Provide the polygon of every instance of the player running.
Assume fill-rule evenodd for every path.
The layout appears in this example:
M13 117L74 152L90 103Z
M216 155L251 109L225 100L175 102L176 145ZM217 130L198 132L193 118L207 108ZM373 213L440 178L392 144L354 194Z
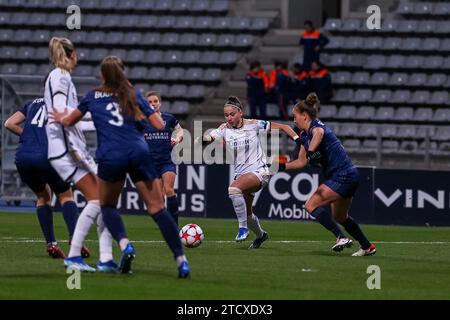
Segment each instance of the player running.
M81 249L92 224L97 223L97 231L99 236L100 260L97 265L99 271L112 272L116 270L117 264L113 261L112 248L112 237L103 222L99 201L97 177L96 178L97 165L88 152L85 138L82 129L81 123L71 128L65 128L60 124L50 120L46 126L48 142L48 159L55 170L64 181L73 183L83 194L87 202L78 219L72 241L68 257L63 261L66 267L94 273L96 269L85 263L81 255ZM66 38L53 37L49 42L50 58L55 67L46 78L44 98L46 107L49 112L62 112L68 108L72 110L76 109L78 102L76 89L71 79L71 73L77 65L77 55L74 46L70 40Z
M358 171L349 158L341 143L334 133L317 118L317 113L319 102L316 93L310 93L306 99L296 104L293 109L295 125L302 130L300 141L302 145L297 159L288 163L279 163L280 170L300 169L309 164L315 166L321 166L326 179L308 200L305 205L306 211L337 237L337 243L331 248L335 251L341 251L346 247L350 247L351 243L336 223L335 220L339 222L351 236L359 242L362 247L351 256L362 256L373 255L377 252L374 244L370 243L358 225L348 214L352 199L356 191L359 180ZM328 211L323 208L330 204L334 220Z
M177 198L174 187L176 176L176 166L171 157L171 151L173 147L182 141L183 137L183 130L178 121L172 114L161 112L161 107L162 103L161 96L158 92L150 91L146 95L147 100L156 112L160 115L164 122L165 126L162 131L157 130L150 124L146 125L144 136L149 146L155 168L163 183L163 191L167 199L167 209L174 219L178 225L178 205ZM172 138L172 137L174 132L176 137Z
M47 158L47 151L48 147L45 126L47 122L47 115L44 103L44 99L40 98L28 103L20 110L16 112L5 121L5 127L14 134L20 137L15 156L15 163L21 179L35 194L37 198L36 209L40 226L46 240L47 246L47 253L54 258L66 258L65 253L58 245L54 234L53 217L51 206L52 191L56 193L58 199L61 205L63 217L69 233L69 239L72 238L78 218L78 210L74 201L70 184L63 181L51 166ZM89 251L83 246L82 253L85 257L89 257Z
M184 253L175 222L164 207L161 182L155 170L149 148L144 138L142 121L146 119L151 123L153 127L160 130L164 129L163 120L150 106L143 96L136 92L125 76L122 60L114 56L110 56L103 59L100 68L103 84L95 90L89 92L80 103L78 107L68 115L68 110L51 114L55 121L69 127L74 125L83 117L86 112L90 112L97 131L98 147L96 153L99 166L98 171L101 209L104 221L114 238L118 243L123 253L119 268L121 273L131 273L131 263L136 254L135 250L127 235L122 219L117 208L118 199L122 190L127 172L147 206L148 211L159 227L178 264L178 274L181 279L189 276L190 269Z
M228 190L239 224L238 234L235 239L239 242L245 241L249 234L249 229L256 233L256 238L248 249L255 249L260 247L262 243L268 239L268 233L262 229L258 217L254 214L252 206L255 193L262 189L268 184L270 177L269 170L266 161L266 157L260 141L260 134L272 130L281 130L294 139L298 139L298 135L287 125L280 124L263 120L245 119L243 115L243 106L237 97L230 96L224 106L224 115L227 122L223 124L209 134L203 135L203 141L207 142L211 142L215 140L223 139L227 146L234 156L235 177Z

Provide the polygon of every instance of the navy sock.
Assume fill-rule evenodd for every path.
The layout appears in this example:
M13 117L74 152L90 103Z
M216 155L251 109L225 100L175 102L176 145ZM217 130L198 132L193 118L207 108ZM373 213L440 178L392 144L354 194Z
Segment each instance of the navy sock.
M174 196L167 197L167 209L168 211L174 219L177 225L178 225L178 204L177 197L176 195L172 195Z
M163 236L169 247L174 255L175 258L184 254L180 238L177 229L175 222L165 208L152 215L152 217L158 225Z
M53 215L51 207L49 205L46 205L42 206L38 206L37 209L37 214L41 229L43 233L47 243L49 243L56 242L54 234L53 223Z
M72 237L75 229L79 214L77 206L75 202L73 201L66 201L62 206L62 212L69 234L71 240Z
M116 208L108 207L103 207L102 205L101 210L103 220L106 226L114 239L118 242L122 239L128 238L123 221L120 215L118 210Z
M320 207L318 207L309 214L314 217L319 223L334 234L336 238L343 238L347 237L345 235L339 226L333 218L330 212Z
M366 250L370 247L370 243L369 241L364 234L357 223L349 216L342 224L347 232L355 239L360 243L362 249Z

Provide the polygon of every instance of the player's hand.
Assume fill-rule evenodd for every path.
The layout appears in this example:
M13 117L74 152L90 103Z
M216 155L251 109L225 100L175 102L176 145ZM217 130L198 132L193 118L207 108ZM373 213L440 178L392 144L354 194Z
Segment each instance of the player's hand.
M306 157L308 161L308 163L312 166L320 166L320 161L322 157L321 153L318 151L307 151L306 153Z
M171 147L173 147L181 142L179 141L181 140L179 140L175 138L171 138Z
M63 112L51 111L48 114L48 116L51 121L51 122L62 123L63 118L66 117L69 113L68 108L66 107Z

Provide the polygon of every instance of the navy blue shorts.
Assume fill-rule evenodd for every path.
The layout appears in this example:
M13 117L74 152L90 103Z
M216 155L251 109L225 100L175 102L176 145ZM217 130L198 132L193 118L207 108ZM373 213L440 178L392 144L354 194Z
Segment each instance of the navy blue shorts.
M117 154L110 158L98 159L98 177L106 181L112 182L125 181L127 172L133 182L158 179L159 177L154 166L152 158L146 145L144 149L138 148Z
M176 166L171 160L169 161L163 161L165 162L158 161L154 161L154 163L156 170L160 177L165 173L168 172L172 172L176 173Z
M355 193L359 183L359 174L357 168L352 169L336 173L323 183L340 195L344 198L349 198L353 197Z
M22 181L32 190L36 193L44 191L46 185L48 184L54 193L59 194L65 192L71 187L69 183L63 181L47 160L47 155L43 155L34 153L21 153L16 155L15 162L18 171Z

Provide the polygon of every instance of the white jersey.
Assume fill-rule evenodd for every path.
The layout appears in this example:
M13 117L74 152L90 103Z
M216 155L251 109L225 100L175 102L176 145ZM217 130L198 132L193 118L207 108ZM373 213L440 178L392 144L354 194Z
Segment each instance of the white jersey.
M77 108L78 102L76 89L71 79L70 73L60 68L55 68L48 76L45 85L44 97L47 111L54 111L63 112L66 106L70 112ZM87 148L85 138L82 132L82 125L79 123L71 127L65 127L58 123L49 121L46 126L46 130L48 141L48 158L51 159L59 158L71 151L77 151L81 153L85 153Z
M268 170L266 160L266 156L262 147L259 135L264 132L270 131L270 122L262 120L244 119L243 126L237 129L232 127L225 123L210 133L211 137L216 140L220 139L224 140L228 149L232 151L235 169L235 175L239 176L249 172L265 171Z

